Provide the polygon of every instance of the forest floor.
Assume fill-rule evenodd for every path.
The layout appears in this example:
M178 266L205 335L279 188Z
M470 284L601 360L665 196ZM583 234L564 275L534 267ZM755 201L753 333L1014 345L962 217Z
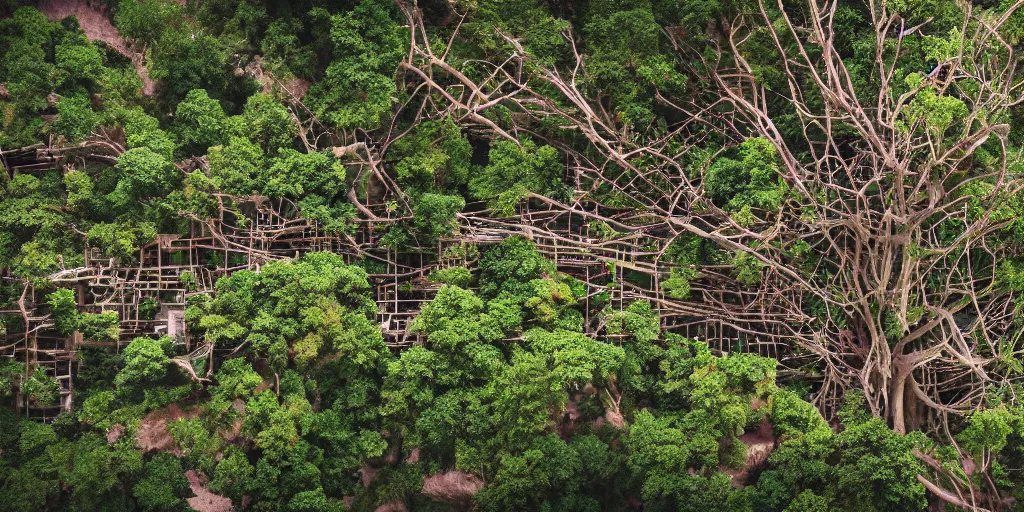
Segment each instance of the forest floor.
M152 96L156 91L156 81L149 77L144 61L143 53L133 49L112 24L106 6L99 1L90 2L85 0L41 0L38 5L38 9L46 15L49 20L58 21L68 16L73 15L77 18L82 29L90 40L100 40L130 59L142 80L144 85L143 90L143 95Z

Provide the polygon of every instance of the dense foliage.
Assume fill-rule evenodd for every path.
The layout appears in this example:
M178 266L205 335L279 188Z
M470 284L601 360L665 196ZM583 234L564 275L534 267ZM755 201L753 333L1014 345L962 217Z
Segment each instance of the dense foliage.
M0 510L203 510L200 495L242 510L838 511L1011 510L1024 506L1024 350L1021 345L1024 272L1022 82L1016 58L1024 37L1024 2L919 0L766 2L754 0L423 1L111 0L102 3L0 1L0 418ZM383 304L419 293L412 319L396 343ZM39 337L65 340L75 359L71 381L54 379L53 348L40 348ZM180 300L191 351L166 331L174 301ZM156 263L178 270L156 278L160 294L131 282ZM103 286L139 293L129 309L90 288ZM274 236L229 239L259 223L275 226ZM208 244L171 253L166 245L192 237ZM51 16L65 3L90 16ZM40 422L30 411L48 407L61 413Z

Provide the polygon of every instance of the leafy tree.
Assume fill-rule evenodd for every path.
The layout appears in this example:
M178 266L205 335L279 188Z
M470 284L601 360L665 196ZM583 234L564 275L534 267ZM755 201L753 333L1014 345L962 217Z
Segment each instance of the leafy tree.
M0 143L10 147L30 143L42 129L43 124L36 114L48 106L47 96L53 89L53 77L56 73L53 61L47 58L51 34L57 30L56 24L49 22L43 14L31 7L24 7L15 11L12 17L2 21L3 44L1 44L0 78L3 82L8 95L0 100L3 114L0 118L3 128L0 132Z
M146 147L138 147L127 151L118 158L117 169L121 174L115 193L115 202L125 204L144 198L159 197L164 195L175 185L180 183L181 177L180 173L166 158Z
M165 84L163 90L165 96L172 104L186 97L189 91L197 89L204 89L218 98L225 97L235 85L235 80L228 73L228 54L223 43L201 27L186 27L175 30L163 30L154 44L152 52L153 59L150 74L153 79L160 80Z
M122 2L118 2L114 22L119 33L125 37L146 45L153 45L168 28L168 22L173 22L175 17L181 16L178 6L172 3L155 0L127 0Z
M473 278L472 272L467 267L451 267L432 271L429 277L431 281L452 285L461 288L469 288Z
M160 122L154 117L145 113L139 106L129 108L114 108L107 112L107 122L120 126L124 131L126 144L129 149L146 148L161 156L169 162L173 162L173 152L175 145L173 139L167 132L160 128Z
M240 272L218 282L218 296L199 313L198 323L212 342L220 344L247 342L255 353L266 358L280 375L291 361L302 371L339 371L346 378L353 378L361 371L374 368L380 361L384 348L381 332L367 318L377 307L367 295L369 288L366 272L361 268L344 265L340 256L326 253L311 253L295 263L272 263L264 266L260 273ZM336 360L341 367L323 364Z
M202 89L196 89L188 92L185 98L176 107L172 129L178 138L179 148L184 154L197 155L204 154L209 147L220 145L226 142L224 137L226 116L222 107L219 102L209 97L206 91Z
M50 306L52 315L56 329L61 335L69 335L78 328L80 321L80 315L77 309L77 303L74 291L66 288L61 288L47 295L46 302Z
M594 83L600 94L609 96L623 124L646 124L654 119L651 84L667 91L681 91L686 78L676 70L673 56L667 51L665 33L656 20L655 11L657 2L625 2L621 3L600 1L589 4L588 13L581 25L588 47L587 65L592 74Z
M116 386L132 386L157 383L167 376L170 363L166 348L166 342L151 338L141 337L134 339L124 350L124 366L119 372L115 380Z
M81 331L83 340L87 341L106 342L116 342L120 334L120 321L118 313L111 311L111 312L92 314L82 314L79 319L78 329Z
M738 212L745 208L755 208L768 211L777 210L786 196L788 188L784 181L780 180L777 151L768 141L758 138L745 140L737 149L738 158L722 157L715 161L707 171L704 185L710 198L716 203L734 212Z
M65 137L68 141L73 143L81 141L87 137L98 122L98 118L94 112L88 99L81 96L68 96L60 98L57 104L58 116L52 128L55 132Z
M765 401L775 393L775 361L751 355L736 355L716 359L704 344L684 339L673 342L659 366L663 374L658 383L659 401L666 410L657 415L647 411L638 412L628 439L630 454L628 463L643 479L641 494L647 502L660 509L697 509L704 507L719 510L731 510L743 497L732 492L728 477L718 471L719 466L734 466L745 459L746 448L737 438L749 427L764 419L765 411L753 408L754 401ZM701 499L690 500L691 493L700 493Z
M287 148L280 149L278 158L274 159L268 173L268 179L263 189L266 194L272 197L291 197L297 199L308 200L315 197L332 204L337 204L342 197L345 190L346 174L345 168L330 154L325 152L303 153Z
M330 36L333 46L333 59L325 71L325 77L309 90L312 107L322 119L342 129L358 127L375 128L380 124L382 116L391 110L393 98L397 93L394 76L403 52L403 44L408 35L397 21L399 17L394 4L381 0L360 2L352 11L331 16Z
M454 235L458 227L458 223L455 215L465 207L465 200L459 196L449 196L427 193L422 196L414 211L414 222L418 231L426 235L427 240L435 240L440 237Z
M41 367L36 367L32 373L21 382L20 389L21 394L26 397L29 401L38 405L50 405L57 401L60 391L60 387L57 381L52 377Z
M157 453L149 462L145 463L142 478L133 488L133 492L141 509L157 511L188 510L188 508L183 499L192 493L178 458L166 453Z
M503 458L494 483L475 497L482 510L536 509L555 508L562 510L596 510L600 506L593 497L577 496L583 472L581 457L571 446L554 435L538 437L522 455Z
M100 223L92 226L87 233L86 240L90 245L101 248L106 255L116 258L123 262L136 261L140 247L153 240L156 234L155 226L148 223L143 223L136 227L129 224L117 223Z
M289 71L297 76L310 78L316 69L317 56L314 48L310 45L306 45L300 40L305 28L301 19L296 18L278 18L270 21L260 41L260 47L267 59L272 63L279 62Z
M89 214L96 207L97 199L94 194L95 188L95 184L92 178L86 172L76 170L68 172L64 176L64 184L67 189L67 207L75 214L84 216Z
M255 390L264 380L255 371L247 360L243 358L234 358L226 361L216 373L217 387L215 391L228 399L247 398L253 394Z
M218 454L224 449L225 442L223 438L210 430L203 421L193 418L183 418L168 424L168 432L180 448L182 453L189 463L205 472L212 471Z
M260 147L248 139L241 137L231 137L227 145L211 147L209 154L211 179L225 192L237 195L251 195L261 188L265 175L265 158Z
M469 182L469 191L475 198L489 201L496 214L509 216L515 206L531 192L544 193L552 189L561 175L560 157L557 150L550 146L538 146L530 139L522 139L518 144L505 140L496 141L489 152L489 163L483 170L472 177Z
M924 488L915 476L923 471L922 462L913 454L923 440L917 435L901 435L894 432L878 419L861 415L863 400L854 395L845 406L843 431L836 435L824 422L819 414L791 395L779 393L778 397L785 400L776 404L777 423L788 438L770 458L767 470L761 475L755 494L756 507L767 510L786 510L793 508L827 505L828 509L839 508L859 510L922 510L926 505Z
M252 484L254 469L241 450L229 448L226 456L217 464L215 472L210 484L212 490L228 496L235 500L239 500L245 495Z
M82 34L76 37L65 37L64 42L56 46L54 59L57 73L56 83L58 87L69 89L76 85L80 85L89 88L95 88L101 79L103 70L103 60L99 49L88 41Z
M466 184L470 174L472 147L453 120L447 118L440 121L431 121L420 123L413 133L396 141L388 155L397 160L394 169L398 181L408 192L451 192Z
M137 475L143 466L141 453L135 450L134 443L130 441L123 441L112 446L101 436L91 433L85 435L73 444L66 444L58 448L51 456L59 466L59 476L62 482L71 489L69 499L71 508L77 510L103 508L126 508L130 506L130 498L120 491L119 485Z
M5 396L11 396L18 386L18 384L24 372L24 365L17 361L13 360L5 360L0 365L0 392Z
M288 110L271 95L259 93L251 96L246 101L241 117L246 136L261 147L269 154L275 154L281 148L288 146L295 138L297 128Z
M850 426L839 435L840 459L837 486L841 502L845 501L865 510L920 510L926 506L924 487L915 477L923 471L923 464L913 453L913 448L921 441L917 435L903 436L893 432L877 417L864 424Z
M480 262L480 274L481 294L486 297L494 297L503 292L519 295L530 293L530 282L553 270L551 263L541 256L532 242L521 236L505 239L485 253Z

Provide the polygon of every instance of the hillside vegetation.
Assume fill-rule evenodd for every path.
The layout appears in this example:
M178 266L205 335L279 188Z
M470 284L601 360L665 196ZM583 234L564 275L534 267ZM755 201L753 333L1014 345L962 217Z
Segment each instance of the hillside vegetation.
M1024 0L187 0L0 1L0 511L515 511L874 512L1024 509L1024 96L1017 50L1024 50Z

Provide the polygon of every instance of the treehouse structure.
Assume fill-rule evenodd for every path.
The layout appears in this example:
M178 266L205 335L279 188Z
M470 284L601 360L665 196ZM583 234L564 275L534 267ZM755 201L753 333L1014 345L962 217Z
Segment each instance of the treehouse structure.
M299 217L289 202L261 197L237 198L219 196L222 205L229 201L237 205L235 209L221 208L220 218L192 220L189 235L161 234L140 250L134 262L120 262L91 247L85 248L84 265L55 272L50 278L56 286L74 289L80 313L116 313L120 323L116 337L97 339L79 332L63 337L55 330L46 305L34 287L27 287L17 309L3 312L21 316L25 329L7 334L0 355L24 361L28 373L40 367L62 386L58 404L21 403L27 415L49 420L72 404L73 378L80 361L75 358L78 348L101 346L120 350L138 336L171 336L191 355L178 364L200 359L211 347L189 335L183 315L190 296L213 293L218 278L243 269L257 270L268 261L295 258L312 251L328 251L342 255L351 263L361 260L378 270L369 274L378 307L377 318L389 347L400 348L423 342L421 337L409 326L426 301L430 301L441 285L428 277L433 270L467 265L478 251L517 234L532 240L539 252L556 264L559 271L586 283L587 294L581 299L588 335L604 336L603 325L589 314L599 302L619 311L635 299L651 301L662 320L663 328L688 337L706 340L719 352L742 350L775 356L775 339L748 336L736 323L745 313L742 303L757 303L758 297L737 298L707 290L698 291L722 306L719 314L666 297L658 282L670 271L660 259L656 234L638 233L621 236L587 215L579 215L524 202L514 217L495 218L482 214L459 214L459 229L450 236L441 237L434 246L394 249L380 245L381 234L389 227L382 204L368 207L382 213L373 220L360 220L352 233L328 233L314 221ZM603 216L616 219L616 212L606 212ZM192 368L198 376L206 369Z
M702 268L684 297L667 292L664 283L678 267L665 255L674 235L657 226L657 219L633 209L608 207L578 199L574 207L535 196L521 200L510 215L497 215L483 203L470 204L457 213L450 231L429 242L413 240L397 246L387 240L387 232L411 218L400 214L406 198L381 166L380 157L363 143L333 148L333 154L356 175L347 198L358 212L342 229L332 229L299 214L300 207L290 199L210 193L216 214L203 216L185 211L178 213L187 219L187 231L173 234L158 234L131 258L111 258L96 247L85 246L82 265L65 268L49 276L53 286L74 289L80 314L116 314L119 329L61 335L55 327L42 293L28 284L17 308L3 312L20 317L22 328L6 332L0 355L24 362L26 375L40 368L60 384L60 400L54 404L19 403L27 415L48 419L72 405L73 377L82 362L75 356L81 347L110 347L119 351L137 337L168 335L189 355L174 360L197 377L211 373L212 365L192 367L215 347L191 335L185 323L185 309L191 296L214 293L216 280L241 269L257 270L267 262L297 258L309 252L328 251L367 268L378 311L377 319L388 345L398 350L424 341L409 325L441 285L429 278L432 271L475 264L479 254L489 246L514 236L527 237L557 268L585 285L586 293L579 299L588 336L607 337L604 312L624 310L634 300L650 301L665 330L705 341L718 353L740 351L790 359L792 365L802 364L800 352L778 350L796 339L810 339L807 317L779 317L776 311L800 311L801 291L785 288L786 281L768 272L758 290L738 290L727 285L729 268ZM59 170L66 173L90 159L109 166L123 148L101 135L91 143L57 149L42 145L3 152L9 175ZM209 171L206 158L192 158L175 165L180 172ZM584 191L575 190L574 197L585 197Z

